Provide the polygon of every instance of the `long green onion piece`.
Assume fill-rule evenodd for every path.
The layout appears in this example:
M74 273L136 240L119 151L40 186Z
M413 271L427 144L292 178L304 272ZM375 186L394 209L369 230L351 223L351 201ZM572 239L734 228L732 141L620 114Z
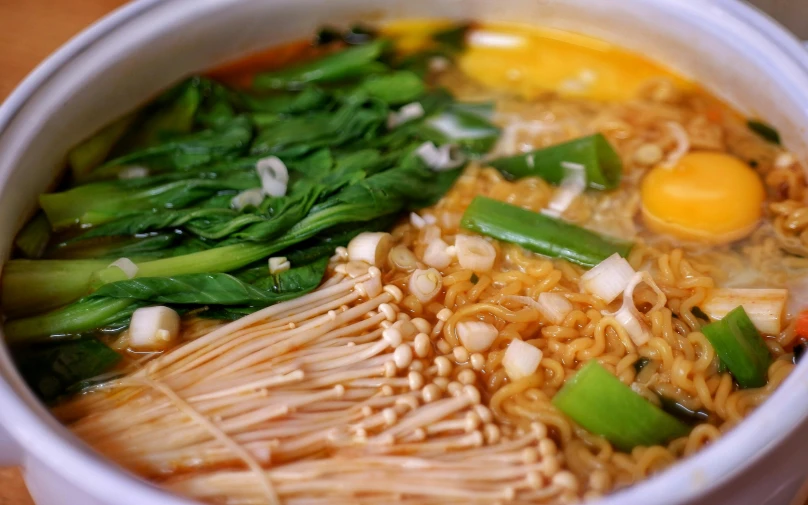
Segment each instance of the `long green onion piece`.
M552 401L553 405L578 424L589 431L605 438L621 450L628 451L637 446L650 446L663 444L673 439L685 436L689 430L687 426L634 392L595 361L590 361L571 378L554 397Z
M702 328L703 333L712 345L723 364L725 364L738 383L743 388L752 388L761 387L766 384L768 367L771 361L771 355L760 334L742 306L738 306L720 320L709 324Z
M537 213L485 197L476 197L468 207L461 221L462 228L521 246L526 249L553 258L560 258L585 267L592 267L615 253L626 258L631 249L632 243L598 234L562 220Z
M529 176L537 176L553 184L560 184L568 172L563 163L573 163L583 165L586 172L587 186L592 189L613 189L619 185L622 172L622 163L619 156L601 133L580 138L523 154L495 159L489 164L502 172L508 177L516 179Z

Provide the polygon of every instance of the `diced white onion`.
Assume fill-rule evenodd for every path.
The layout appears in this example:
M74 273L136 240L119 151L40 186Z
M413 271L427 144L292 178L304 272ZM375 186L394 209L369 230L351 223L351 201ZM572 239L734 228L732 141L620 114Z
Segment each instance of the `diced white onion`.
M262 203L265 197L263 190L260 188L253 188L241 192L231 199L231 206L236 210L241 210L249 205L257 207Z
M289 270L291 266L290 262L288 261L286 257L270 257L268 261L269 269L270 273L274 274Z
M417 259L413 252L403 245L398 245L391 249L388 255L388 260L391 265L399 269L406 271L414 270L417 266Z
M492 269L496 258L496 250L494 246L483 238L478 236L458 235L455 241L455 250L460 266L475 272L487 272Z
M625 290L635 272L629 263L623 258L619 254L615 253L582 275L580 283L582 289L599 297L607 303L611 303L615 299Z
M409 283L409 291L422 303L426 303L432 301L438 294L442 287L442 276L435 268L428 269L416 269L411 275Z
M515 338L508 346L502 361L503 366L509 378L514 381L530 376L537 370L543 356L542 350Z
M110 267L116 267L123 271L129 280L136 276L139 269L137 265L134 262L127 258L120 258L108 266Z
M142 166L133 165L124 167L119 171L118 175L119 179L136 179L146 177L149 175L149 169Z
M129 345L133 350L154 351L163 350L170 347L179 335L180 327L180 316L173 310L164 306L154 306L136 309L132 315L129 330Z
M646 323L641 318L641 316L632 303L625 302L617 312L612 315L615 319L625 330L635 345L640 346L648 342L651 337L651 333Z
M285 196L289 178L287 166L279 159L275 155L260 159L256 164L256 170L259 176L264 194L276 197Z
M569 207L577 197L585 191L587 184L586 173L586 169L584 165L578 163L566 162L562 162L561 164L565 174L558 189L554 194L547 207L542 213L556 217L560 217Z
M429 266L437 268L445 268L451 263L452 258L448 251L449 246L440 238L435 238L430 240L424 252L423 261Z
M782 328L782 319L789 292L785 289L726 289L718 288L712 290L700 307L711 319L716 320L722 319L728 313L739 306L742 306L757 329L765 335L778 335Z
M426 142L417 148L416 153L431 170L438 172L454 169L462 165L466 160L465 156L459 153L453 153L454 146L450 144L445 144L437 148L433 142Z
M388 116L387 123L388 129L392 129L400 125L423 116L425 112L422 105L418 102L414 102L403 106L397 111L391 111Z
M655 282L648 272L637 272L631 278L623 293L623 302L620 309L612 315L619 324L624 328L635 345L640 346L646 343L651 337L650 329L643 319L642 316L634 304L633 295L635 289L639 284L644 283L650 286L657 296L657 301L650 310L653 311L663 307L667 303L667 298Z
M349 260L352 261L362 261L374 266L379 266L383 265L393 244L393 238L389 233L381 232L363 232L352 239L347 247Z
M631 303L634 307L633 296L633 292L639 284L644 283L648 285L655 293L658 299L649 311L650 312L657 310L665 306L667 300L666 296L658 286L649 273L645 271L641 271L634 274L630 280L629 283L624 291L624 303Z
M422 237L422 241L428 243L436 239L441 239L441 230L438 226L427 225L423 230Z
M570 302L562 295L558 293L541 293L538 298L538 301L526 296L507 296L507 300L515 301L534 308L538 310L550 321L555 324L560 324L574 308Z
M421 229L425 227L427 223L426 223L425 219L416 213L412 212L410 215L410 221L413 226L418 229Z
M495 326L481 321L462 321L457 324L457 333L460 340L468 352L472 353L485 351L489 349L499 334Z
M565 297L558 293L544 292L539 294L538 301L538 308L546 318L555 324L561 324L566 317L573 309L572 303Z
M668 122L666 125L675 140L677 144L675 148L667 157L662 165L668 168L672 168L677 165L681 158L689 152L690 148L690 142L688 134L681 124L674 122Z
M797 159L792 153L788 152L783 152L778 155L775 159L774 164L775 168L784 169L788 168L797 163Z

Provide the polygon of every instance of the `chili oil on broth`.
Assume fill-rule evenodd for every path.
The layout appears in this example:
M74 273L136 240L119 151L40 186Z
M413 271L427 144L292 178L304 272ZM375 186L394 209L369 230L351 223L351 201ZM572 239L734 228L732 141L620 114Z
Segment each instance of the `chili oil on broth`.
M491 271L477 272L461 267L456 258L438 270L443 282L436 297L424 303L409 289L413 268L422 266L427 246L438 237L452 245L460 230L460 218L474 197L483 195L537 212L545 208L559 189L536 177L511 181L481 161L471 164L440 202L392 230L394 241L414 254L416 263L379 265L378 272L350 263L342 250L333 258L325 286L307 298L314 316L338 321L353 332L327 331L313 348L271 353L272 336L293 332L302 319L289 309L269 319L210 328L190 320L189 343L165 354L122 382L127 388L86 394L54 410L83 438L108 456L177 492L217 503L264 503L268 495L314 496L312 503L350 503L394 497L404 503L496 502L565 503L596 497L637 482L718 439L764 401L792 370L793 323L765 340L774 358L764 388L740 390L728 373L719 371L715 351L700 330L704 323L695 312L715 286L782 287L808 266L792 253L804 253L808 239L802 169L790 154L750 132L741 116L693 84L640 57L583 36L511 26L484 25L472 31L470 48L453 67L433 77L461 99L496 99L495 119L504 132L491 157L515 154L597 132L603 132L623 160L623 178L617 190L579 194L562 216L575 224L637 242L628 259L634 270L647 270L667 298L666 306L647 313L652 339L638 347L614 318L603 314L614 307L578 288L583 269L564 261L544 258L509 244L493 241L497 259ZM769 195L761 222L751 235L729 244L705 246L650 231L642 223L639 185L646 173L676 154L684 130L690 150L727 153L754 165ZM705 414L688 435L663 446L637 447L628 454L572 423L550 403L567 379L592 359L657 405L662 395L684 409ZM393 358L336 356L334 368L312 366L312 378L294 376L294 366L350 334L356 348L366 350L390 328L415 342L414 351ZM508 343L520 339L544 352L538 373L517 381L509 380L502 363ZM459 322L477 320L496 326L499 333L488 352L465 353L456 330ZM574 307L560 324L551 324L538 310L513 298L552 291L564 295ZM446 411L439 421L414 426L414 432L391 445L386 437L403 421L434 410L440 404ZM406 48L415 49L430 25L403 23L386 28ZM656 302L654 291L642 284L634 293L637 306L649 310ZM421 457L435 465L420 471L396 461L395 457ZM258 385L274 367L285 369L269 390ZM237 348L255 339L250 351L267 359L263 365ZM352 287L379 278L386 289ZM430 348L418 349L421 334L429 336ZM271 469L261 480L253 466ZM379 489L359 482L379 478ZM500 474L482 479L494 467L503 467ZM634 365L644 357L650 362L639 370ZM478 397L463 388L475 385Z

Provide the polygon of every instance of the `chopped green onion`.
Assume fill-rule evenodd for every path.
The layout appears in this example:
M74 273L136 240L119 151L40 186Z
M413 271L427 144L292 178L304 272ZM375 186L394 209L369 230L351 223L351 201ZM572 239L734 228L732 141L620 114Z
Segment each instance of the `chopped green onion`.
M469 31L473 26L470 22L465 22L438 31L431 35L432 40L438 44L447 51L459 53L466 49L466 39Z
M15 240L15 244L22 252L25 257L29 259L35 259L41 257L51 238L51 230L49 222L47 218L43 212L39 212L36 217L29 222L20 232Z
M710 419L710 413L703 409L692 409L673 399L664 396L660 396L661 408L668 413L680 420L688 424L694 424L706 422Z
M343 34L338 30L332 27L328 26L322 26L316 33L313 42L313 46L323 46L337 41L341 41Z
M758 120L750 119L747 123L748 128L757 134L766 141L779 145L781 145L781 138L779 132L769 124Z
M738 306L721 319L703 327L702 332L712 345L719 357L742 388L752 388L761 387L766 384L768 367L771 361L771 355L762 337L742 306Z
M612 189L618 186L622 171L622 163L619 156L602 134L596 134L523 154L493 160L489 164L502 172L507 176L514 179L530 176L537 176L553 184L560 184L566 175L564 163L575 163L583 165L586 170L587 186L592 189Z
M377 31L371 27L361 24L354 24L342 34L343 41L347 44L352 45L360 45L365 44L375 39L378 35Z
M588 431L604 437L621 450L628 451L637 446L650 446L663 444L673 439L687 435L689 430L687 426L634 392L595 361L591 361L585 365L565 384L552 400L553 405L570 418Z
M616 253L623 257L627 256L633 244L624 241L598 234L567 222L484 197L476 197L468 207L461 221L462 228L521 246L531 251L553 258L560 258L585 267L592 267Z
M644 367L648 365L651 361L649 358L644 357L640 357L633 365L634 368L636 373L639 373Z

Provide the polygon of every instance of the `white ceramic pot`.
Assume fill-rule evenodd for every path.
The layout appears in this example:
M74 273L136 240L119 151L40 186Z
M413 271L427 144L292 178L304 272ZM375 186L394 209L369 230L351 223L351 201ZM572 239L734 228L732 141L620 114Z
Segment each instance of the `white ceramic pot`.
M0 263L8 257L12 237L33 209L37 195L50 185L69 147L115 117L120 116L180 77L256 49L305 36L321 24L403 17L443 17L522 22L574 30L601 37L660 60L694 77L747 113L761 115L781 130L788 146L805 160L808 148L808 55L794 38L764 15L734 0L338 0L139 0L112 14L71 41L35 70L0 108ZM787 505L808 473L802 454L808 454L808 362L804 362L765 405L716 444L655 477L603 500L600 505L696 504ZM4 346L0 347L0 464L22 464L30 490L39 505L175 505L187 503L127 474L93 453L52 418L21 381Z

